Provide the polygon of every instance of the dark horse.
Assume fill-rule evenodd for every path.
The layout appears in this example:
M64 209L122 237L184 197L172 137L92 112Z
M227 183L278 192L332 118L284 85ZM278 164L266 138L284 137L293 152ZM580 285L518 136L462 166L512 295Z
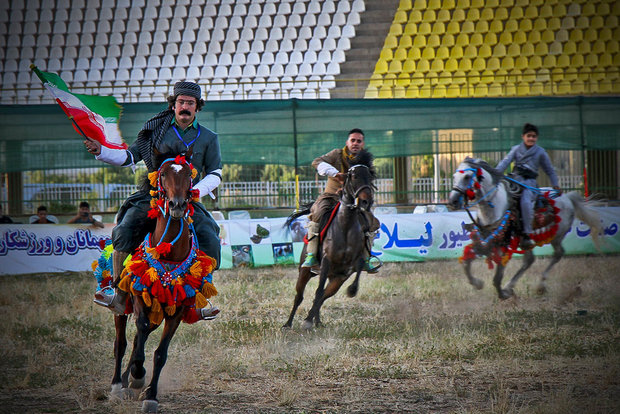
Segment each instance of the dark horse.
M326 231L321 231L322 242L319 247L318 256L320 263L320 278L313 305L303 325L304 329L310 329L321 324L320 317L320 309L324 301L335 294L352 273L356 272L355 280L347 289L348 297L354 297L357 293L360 274L364 267L365 232L368 225L364 211L369 210L372 205L374 191L373 182L375 175L372 169L372 156L367 152L363 152L358 159L358 164L354 165L348 170L336 214ZM308 282L314 275L309 268L300 267L296 287L296 295L291 313L284 327L290 328L297 309L303 300L303 293ZM287 221L287 227L296 218L309 213L311 204L303 210L292 214ZM301 257L302 264L307 253L305 245ZM325 285L329 278L329 284ZM323 219L322 224L327 220Z
M145 343L149 335L165 321L160 343L155 352L151 382L138 397L143 401L142 412L158 412L157 387L161 371L166 362L169 344L181 321L192 323L200 319L196 308L203 308L208 302L207 298L218 293L210 282L214 261L197 248L197 243L190 217L193 212L192 200L197 200L192 188L192 177L197 173L183 155L172 158L158 155L161 166L157 172L149 174L150 183L156 190L151 191L153 198L149 217L157 218L154 232L148 234L123 271L118 288L129 293L126 315L115 315L116 337L114 344L115 366L111 392L112 396L133 398L145 384ZM128 315L132 310L137 330L130 359L126 370L121 374L121 366L127 344L126 331Z
M520 186L513 180L498 173L485 162L479 159L466 158L458 167L454 174L453 189L450 194L448 206L451 210L466 209L475 205L478 207L477 218L472 225L472 244L466 246L461 260L468 280L477 289L482 289L483 282L471 274L471 262L478 256L486 256L489 267L497 266L493 282L500 299L506 299L514 295L514 285L535 260L532 250L518 251L522 230L516 207L518 203L513 197L515 193L520 193ZM578 192L569 192L553 199L548 195L540 200L544 204L536 213L532 238L538 246L550 243L553 248L553 257L543 273L537 292L543 294L546 290L546 281L549 271L564 255L562 243L576 216L591 227L591 234L595 243L600 229L600 220L596 211L592 207L597 203L591 200L585 200ZM513 253L523 253L524 259L521 267L506 286L502 288L502 282L505 266L510 259ZM545 196L551 189L533 189L540 194Z

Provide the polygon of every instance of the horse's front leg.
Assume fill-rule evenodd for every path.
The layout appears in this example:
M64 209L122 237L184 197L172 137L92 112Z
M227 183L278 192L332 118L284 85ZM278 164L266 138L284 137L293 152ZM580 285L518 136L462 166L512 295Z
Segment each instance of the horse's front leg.
M185 308L181 306L172 317L166 319L160 343L154 353L153 370L151 382L143 391L140 396L140 399L143 400L142 412L148 413L157 412L158 405L157 396L157 391L158 381L162 370L167 360L168 350L171 340L175 333L181 321Z
M114 398L122 398L122 389L123 387L121 374L122 362L127 347L126 328L128 318L127 315L115 315L114 318L116 334L114 344L114 354L115 360L114 369L114 373L112 381L110 396Z
M290 314L289 318L282 328L291 328L294 316L299 306L302 302L304 297L303 295L306 286L308 282L312 277L311 269L309 268L300 267L299 274L296 285L296 295L294 301L293 307Z
M559 262L564 255L565 251L561 244L561 240L555 238L551 244L554 250L554 254L553 255L550 263L543 272L539 286L537 288L537 293L543 295L547 290L546 285L546 281L548 277L548 274L552 267L558 262Z
M364 264L364 259L360 258L357 262L355 267L356 275L353 282L351 284L347 289L347 296L353 298L351 297L355 297L358 291L359 285L360 274L361 274Z
M517 272L506 286L503 292L509 297L514 294L514 287L516 283L523 275L528 268L532 265L535 260L532 250L529 250L524 253L523 261L522 265Z
M132 389L139 390L143 387L146 371L144 367L145 355L144 347L150 333L159 326L151 325L144 301L139 297L133 297L134 314L136 319L136 333L133 344L133 350L126 371L122 374L123 389L129 387Z
M483 281L473 276L471 272L471 264L472 260L464 260L463 262L463 266L464 270L469 282L475 289L480 290L482 289L484 285Z
M316 291L314 300L313 305L309 313L304 322L302 327L307 330L311 329L314 323L315 317L318 313L323 301L324 289L326 283L327 277L329 273L330 263L327 257L323 257L321 261L321 268L318 286Z
M332 277L326 287L322 298L321 305L317 310L315 317L315 326L321 326L320 313L320 309L324 302L329 298L335 295L338 291L347 278L347 276L343 275L338 277Z

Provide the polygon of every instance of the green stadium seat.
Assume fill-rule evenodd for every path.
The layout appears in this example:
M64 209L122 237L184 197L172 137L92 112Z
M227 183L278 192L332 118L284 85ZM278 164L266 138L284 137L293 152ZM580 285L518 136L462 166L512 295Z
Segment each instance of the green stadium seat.
M501 44L496 44L493 48L493 50L492 55L497 57L504 58L502 57L506 56L506 48L503 44L499 43Z

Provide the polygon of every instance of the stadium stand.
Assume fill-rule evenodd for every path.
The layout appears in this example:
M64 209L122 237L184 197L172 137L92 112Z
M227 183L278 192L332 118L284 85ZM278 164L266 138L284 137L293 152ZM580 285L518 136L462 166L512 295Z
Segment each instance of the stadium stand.
M36 78L30 75L29 65L34 62L40 69L59 73L72 89L85 93L113 93L121 102L163 100L170 84L183 77L202 83L207 100L299 98L304 99L363 96L368 98L467 97L600 94L620 93L620 53L618 49L620 2L607 0L581 1L552 0L543 2L502 0L489 1L385 0L214 0L178 1L173 4L157 0L13 1L0 5L0 104L46 103L50 101Z

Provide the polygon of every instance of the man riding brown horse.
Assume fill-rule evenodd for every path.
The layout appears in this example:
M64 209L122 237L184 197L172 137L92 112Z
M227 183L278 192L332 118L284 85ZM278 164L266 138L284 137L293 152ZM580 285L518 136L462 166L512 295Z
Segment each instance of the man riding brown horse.
M357 157L364 148L364 134L361 129L355 128L350 131L345 146L341 149L335 149L315 159L312 164L319 174L328 176L327 184L324 192L317 199L311 207L308 225L308 241L306 258L301 267L312 267L318 264L317 254L319 243L319 224L323 216L331 211L339 201L339 194L345 181L348 169L356 164ZM372 267L370 263L372 243L380 226L379 222L370 211L365 211L364 215L367 221L366 232L366 247L367 253L365 261L365 270L370 273L376 273L379 266Z

